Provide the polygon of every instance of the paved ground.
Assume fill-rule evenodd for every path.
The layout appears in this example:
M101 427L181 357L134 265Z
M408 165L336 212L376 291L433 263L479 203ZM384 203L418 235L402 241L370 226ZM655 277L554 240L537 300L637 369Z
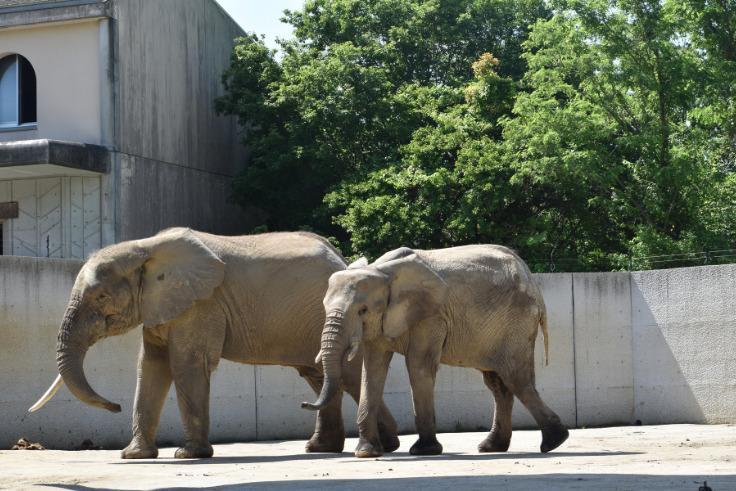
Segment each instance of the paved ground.
M225 489L253 488L266 490L377 489L421 489L426 491L443 489L626 490L698 490L705 479L713 491L736 490L736 425L668 425L574 430L568 442L551 454L538 454L539 431L515 431L510 452L502 454L479 454L474 451L476 445L485 435L481 433L442 434L439 438L445 449L445 455L419 458L406 453L415 436L402 436L400 450L379 459L358 459L349 454L304 454L302 441L263 442L216 445L214 459L184 461L172 459L174 448L163 449L159 460L123 461L118 458L118 451L0 451L0 489L119 489L190 488ZM351 438L346 444L353 449L356 440Z

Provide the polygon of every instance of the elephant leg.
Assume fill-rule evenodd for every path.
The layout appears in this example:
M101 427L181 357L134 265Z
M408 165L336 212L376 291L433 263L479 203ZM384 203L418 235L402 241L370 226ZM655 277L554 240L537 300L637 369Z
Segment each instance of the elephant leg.
M327 406L317 412L315 428L314 433L307 443L306 448L306 452L331 452L338 453L342 452L344 447L345 433L343 420L341 411L342 401L342 391L339 391ZM318 394L320 393L323 381L323 375L316 369L312 367L298 367L297 369L301 377L303 377L314 391Z
M185 445L177 450L175 454L175 458L207 458L212 456L213 449L208 440L209 422L209 403L211 371L203 355L193 354L179 358L172 356L172 369L178 404L185 431Z
M382 398L378 412L378 421L377 423L380 441L383 448L384 452L389 453L394 451L399 448L400 444L398 436L398 426L394 418ZM359 405L360 399L361 371L347 365L343 370L343 381L345 390Z
M383 400L382 400L380 405L377 424L379 433L379 438L381 442L384 452L389 453L393 452L400 447L400 441L398 437L398 426L395 420L385 404Z
M172 377L170 372L168 351L166 347L153 344L147 340L144 332L138 363L137 383L132 422L132 430L133 436L131 442L121 453L121 458L130 459L157 458L158 450L155 443L155 437L165 399L172 381Z
M358 457L378 457L384 453L378 429L378 415L383 402L383 392L389 366L393 353L374 346L372 342L364 342L364 348L363 373L357 422L359 431L359 441L354 454Z
M175 452L175 458L207 458L213 456L213 449L208 440L209 426L209 404L211 375L217 367L222 352L225 336L225 319L216 317L212 311L202 310L180 325L172 326L169 331L169 352L170 364L177 395L177 400L185 432L185 444Z
M512 411L514 400L514 396L497 373L492 371L483 371L483 378L485 385L491 390L494 400L494 412L492 426L490 433L478 446L479 452L504 452L508 450L512 434Z
M531 369L525 370L521 370L515 374L513 382L510 386L512 391L530 412L541 429L543 435L540 451L544 453L548 452L558 447L568 438L569 434L568 430L561 422L560 417L544 403L535 387L534 378L533 364L530 364Z
M414 336L409 347L406 357L406 361L412 393L416 427L419 437L409 450L412 455L437 455L442 453L443 448L436 438L436 428L434 398L434 391L436 376L439 365L442 343L436 343L429 337Z

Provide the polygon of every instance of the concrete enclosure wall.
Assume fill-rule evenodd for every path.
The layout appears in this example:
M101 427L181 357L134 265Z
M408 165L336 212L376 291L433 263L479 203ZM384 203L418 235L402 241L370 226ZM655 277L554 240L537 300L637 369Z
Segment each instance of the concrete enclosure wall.
M551 361L544 367L541 335L536 349L537 385L543 399L571 426L603 425L640 422L647 424L676 423L736 423L736 357L733 349L736 344L736 265L728 265L628 273L537 274L548 307ZM29 415L26 411L56 377L54 354L56 334L73 283L81 262L70 260L0 257L0 336L4 340L0 352L0 448L5 448L23 435L53 447L73 448L88 438L109 448L121 447L129 441L140 332L104 340L90 350L85 365L92 387L123 406L122 414L113 414L81 404L64 387L43 410ZM240 365L223 361L214 376L211 399L211 438L215 441L308 437L312 430L315 414L298 408L300 402L315 396L292 368ZM440 431L475 430L491 426L492 401L478 371L441 366L436 385L436 411ZM402 356L394 356L384 396L404 432L414 432L411 396ZM161 444L181 443L183 433L172 388L164 410L158 439ZM533 427L535 422L517 400L513 417L516 427ZM355 432L356 403L346 397L343 405L347 430Z

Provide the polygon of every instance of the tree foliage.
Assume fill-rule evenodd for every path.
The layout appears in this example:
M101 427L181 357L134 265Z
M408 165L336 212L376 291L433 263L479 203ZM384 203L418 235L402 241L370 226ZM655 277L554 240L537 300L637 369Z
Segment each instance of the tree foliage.
M432 248L479 242L501 243L518 249L532 264L555 262L559 268L580 270L648 266L646 256L688 251L736 247L736 40L736 10L730 2L660 0L560 0L550 4L540 0L308 0L301 11L285 13L285 20L294 26L296 39L282 43L283 58L279 59L254 35L239 40L224 79L226 95L216 101L220 112L238 115L251 156L247 171L235 180L234 195L240 203L264 211L264 229L308 228L336 238L348 253L375 256L401 245Z

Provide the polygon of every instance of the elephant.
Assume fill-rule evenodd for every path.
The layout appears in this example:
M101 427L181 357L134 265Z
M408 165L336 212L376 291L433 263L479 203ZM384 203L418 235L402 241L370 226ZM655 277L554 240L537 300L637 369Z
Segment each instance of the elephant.
M78 273L58 334L56 354L59 376L31 410L41 408L64 383L76 397L87 404L119 413L120 407L97 394L87 382L83 367L84 355L95 342L143 326L132 421L132 440L120 455L125 459L158 457L155 438L163 403L173 380L185 433L185 444L174 453L177 458L205 458L214 455L209 440L209 397L211 376L221 358L241 363L281 365L295 368L317 394L324 378L316 360L324 318L322 301L330 275L347 267L342 255L324 238L307 232L282 232L240 236L220 236L174 227L151 237L114 244L92 254ZM340 397L318 412L314 433L305 446L307 452L342 452L345 438ZM361 362L346 363L341 368L345 375L339 391L346 390L357 402L359 397ZM399 448L396 423L385 406L380 409L382 443L389 449Z
M559 418L541 399L535 387L534 349L538 330L543 332L545 353L548 357L547 317L545 303L527 265L513 250L502 246L479 244L432 250L416 250L404 247L386 253L370 265L365 261L331 275L324 301L326 320L321 342L325 381L316 403L302 403L305 408L317 410L324 408L338 392L343 354L363 346L363 373L358 415L359 440L355 455L359 457L377 457L384 453L378 429L378 416L383 403L383 390L392 353L404 354L410 380L418 439L409 450L412 455L440 454L443 446L437 441L433 392L439 363L480 370L495 403L491 431L478 447L479 452L505 452L509 447L512 433L511 414L515 396L527 407L542 431L541 452L549 452L563 443L570 434Z

